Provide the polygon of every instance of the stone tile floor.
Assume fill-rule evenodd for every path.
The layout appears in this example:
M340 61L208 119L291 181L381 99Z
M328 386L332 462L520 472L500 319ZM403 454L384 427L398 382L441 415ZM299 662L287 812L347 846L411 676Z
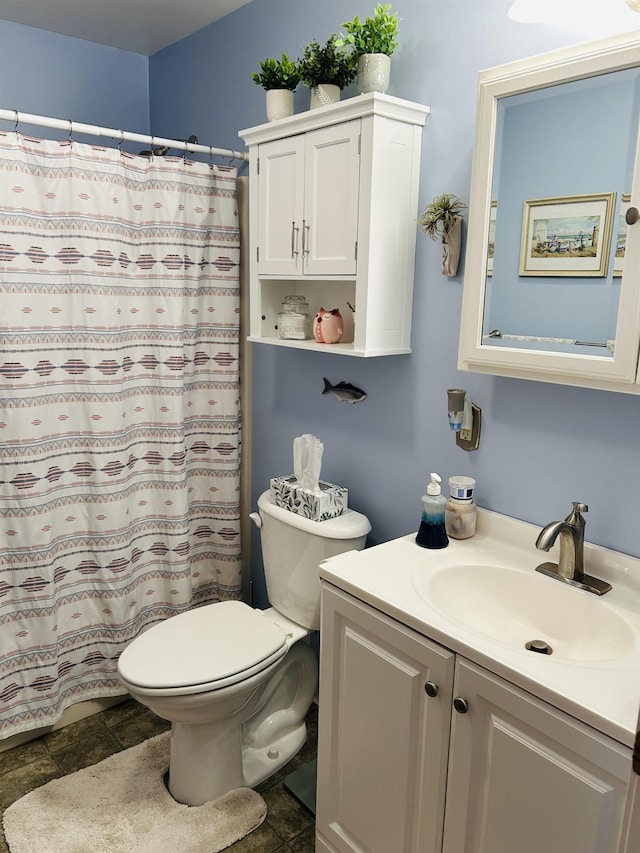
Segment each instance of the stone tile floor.
M40 785L98 762L119 751L133 746L168 729L170 725L133 700L128 701L0 754L0 813L16 800ZM265 800L268 810L266 820L258 829L227 849L236 853L315 853L315 832L314 815L283 786L284 779L291 771L315 759L317 740L317 707L314 703L307 716L308 738L306 744L291 762L257 788ZM9 852L0 826L0 853Z

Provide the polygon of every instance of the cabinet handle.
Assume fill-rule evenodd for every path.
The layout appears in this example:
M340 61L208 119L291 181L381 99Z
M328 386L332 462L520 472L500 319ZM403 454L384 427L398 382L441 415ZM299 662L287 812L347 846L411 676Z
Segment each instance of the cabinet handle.
M640 213L637 207L629 207L626 212L625 217L627 224L632 225L636 223L640 217Z
M295 228L295 221L292 221L291 242L291 258L293 259L299 254L297 246L298 242L298 236L299 228Z
M438 694L439 690L439 686L429 680L425 685L425 691L430 698L435 698Z
M310 243L310 227L303 219L303 255L308 256L310 251L309 247Z
M467 713L469 709L469 705L467 700L463 698L459 697L454 697L453 704L454 708L458 713L463 714Z

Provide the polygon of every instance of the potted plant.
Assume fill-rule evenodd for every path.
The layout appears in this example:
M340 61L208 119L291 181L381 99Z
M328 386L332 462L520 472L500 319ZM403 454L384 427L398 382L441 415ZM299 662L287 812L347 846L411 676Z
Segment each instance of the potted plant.
M379 4L375 7L373 15L362 21L356 15L353 20L342 24L347 34L338 40L339 45L350 45L352 49L352 63L357 65L358 92L362 93L374 91L385 93L389 87L390 58L397 45L399 19L398 14L391 12L391 4Z
M456 275L460 255L461 239L462 212L467 206L456 196L449 193L442 193L429 204L418 221L427 235L434 241L440 235L442 243L442 274L449 276Z
M340 92L355 78L355 69L349 56L338 43L338 34L332 34L323 46L315 39L305 46L303 55L300 61L300 77L302 82L311 89L311 108L333 103L340 99Z
M252 74L253 82L266 90L266 101L267 115L270 121L293 114L293 93L300 81L300 70L297 60L292 60L283 52L280 59L268 58L259 62L259 71Z

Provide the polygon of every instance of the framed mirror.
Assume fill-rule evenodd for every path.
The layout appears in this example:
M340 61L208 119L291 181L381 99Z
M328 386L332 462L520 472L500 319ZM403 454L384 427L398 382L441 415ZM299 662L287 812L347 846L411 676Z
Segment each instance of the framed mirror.
M638 355L640 351L640 224L630 224L640 200L640 31L488 69L480 73L458 367L467 370L638 393Z

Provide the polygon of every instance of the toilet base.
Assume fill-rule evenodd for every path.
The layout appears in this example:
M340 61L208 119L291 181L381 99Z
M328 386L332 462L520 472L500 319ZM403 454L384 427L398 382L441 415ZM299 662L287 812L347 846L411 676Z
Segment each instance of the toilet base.
M303 721L296 729L287 733L276 739L267 747L258 748L246 746L242 752L242 761L244 776L244 784L249 787L254 787L275 773L297 754L306 741L307 735L306 725Z
M277 771L295 756L306 741L306 715L317 689L318 666L316 656L306 642L300 641L292 646L283 660L276 665L262 687L247 689L244 702L238 685L238 702L233 712L217 720L202 722L172 722L169 776L168 788L175 800L190 806L197 806L216 799L238 786L254 787Z
M171 730L170 756L168 790L177 802L193 806L217 799L230 790L244 785L240 739L240 733L237 728L207 724L188 724L173 722ZM216 767L219 772L212 772L212 767Z

